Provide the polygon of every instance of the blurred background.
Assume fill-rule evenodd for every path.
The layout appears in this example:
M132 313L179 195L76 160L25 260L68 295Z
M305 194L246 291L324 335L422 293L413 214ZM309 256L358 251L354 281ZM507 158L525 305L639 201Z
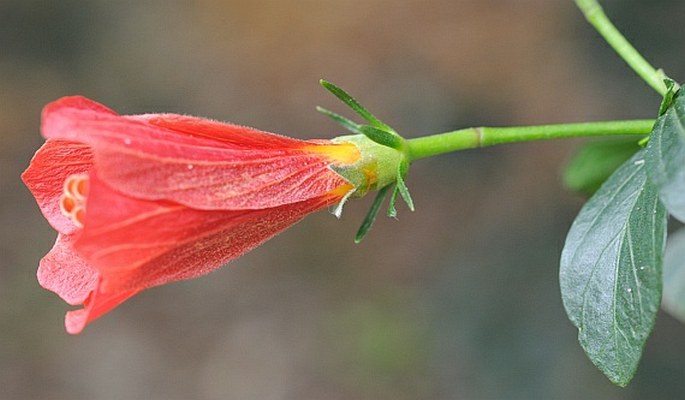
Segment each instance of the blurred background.
M122 113L177 112L230 121L301 138L330 138L346 132L313 109L318 104L348 115L344 106L317 85L323 77L347 89L372 111L408 138L476 125L512 125L654 117L660 99L621 62L585 22L571 0L430 0L75 1L0 0L0 399L596 399L679 398L685 390L685 327L662 312L635 379L626 390L613 386L585 357L560 301L557 264L566 233L584 199L563 189L559 172L579 140L518 144L458 153L416 162L407 179L418 210L399 209L399 220L381 218L360 246L351 240L369 206L369 199L349 203L340 221L325 211L311 216L273 240L208 277L152 289L133 298L73 338L64 332L63 319L67 304L38 286L34 275L40 258L48 251L56 237L18 177L40 144L39 113L44 104L66 94L84 94ZM685 79L685 45L679 16L685 15L685 2L677 0L605 0L605 10L647 58L677 80Z

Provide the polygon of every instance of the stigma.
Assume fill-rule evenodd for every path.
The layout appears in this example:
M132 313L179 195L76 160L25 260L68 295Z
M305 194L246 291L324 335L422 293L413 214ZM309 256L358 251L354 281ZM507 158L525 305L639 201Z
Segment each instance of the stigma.
M79 228L83 228L86 214L86 204L89 188L89 178L88 174L73 174L65 179L63 187L63 192L60 198L59 203L60 211L74 223Z

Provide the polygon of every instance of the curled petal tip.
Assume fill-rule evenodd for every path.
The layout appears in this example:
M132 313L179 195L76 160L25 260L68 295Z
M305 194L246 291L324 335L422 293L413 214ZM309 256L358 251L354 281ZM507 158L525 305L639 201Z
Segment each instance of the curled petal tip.
M83 309L68 311L65 317L65 328L68 334L75 335L81 333L87 324L88 314L87 310Z

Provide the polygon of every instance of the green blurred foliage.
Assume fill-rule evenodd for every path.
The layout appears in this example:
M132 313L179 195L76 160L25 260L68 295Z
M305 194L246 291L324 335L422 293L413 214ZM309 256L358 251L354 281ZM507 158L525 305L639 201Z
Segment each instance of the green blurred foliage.
M640 149L637 138L618 140L594 140L580 147L567 164L564 169L562 178L565 186L570 190L586 195L591 196L614 171Z

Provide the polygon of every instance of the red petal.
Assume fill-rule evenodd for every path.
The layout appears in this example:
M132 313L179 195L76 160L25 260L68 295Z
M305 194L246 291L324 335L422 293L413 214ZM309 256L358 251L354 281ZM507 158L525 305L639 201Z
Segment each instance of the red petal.
M183 158L190 160L229 160L222 151L227 149L258 152L273 151L280 154L288 150L299 150L306 146L317 146L322 141L304 141L264 132L255 129L203 119L170 114L154 114L127 116L120 116L104 106L80 97L67 97L49 104L44 108L42 116L42 132L45 138L58 138L97 145L107 144L160 157ZM179 121L179 130L171 129L175 121ZM198 134L188 131L194 127L199 129ZM229 155L236 154L230 151Z
M128 117L146 121L150 124L193 137L202 137L214 139L238 148L251 149L273 149L277 150L292 149L298 149L302 147L303 141L276 134L264 132L253 128L195 117L173 114L148 114Z
M309 213L338 201L340 197L328 196L270 209L234 211L208 211L191 209L174 203L145 201L124 196L108 187L92 174L85 227L74 247L102 274L104 292L141 289L183 279L187 279L206 274L248 251L295 223Z
M62 194L64 182L69 175L87 172L91 167L93 162L91 150L85 145L78 143L60 140L47 140L43 146L36 152L27 169L22 175L23 180L35 198L43 214L51 225L59 232L65 234L73 233L77 228L71 219L62 214L59 205L59 199Z
M59 111L61 109L70 108L84 110L88 110L98 114L106 115L107 114L116 115L118 114L106 106L82 96L75 95L77 96L66 96L52 102L45 106L42 112L43 114L43 119L48 114Z
M66 330L72 334L80 333L87 324L109 311L128 298L135 294L138 290L128 290L104 294L100 292L99 287L100 282L99 273L94 269L80 256L73 250L74 235L59 235L52 250L41 260L37 276L40 284L45 288L56 293L69 304L74 305L86 304L84 308L67 312L65 319Z
M318 197L345 184L345 180L330 169L331 159L323 152L310 150L319 146L334 146L328 142L309 142L292 139L244 127L196 118L167 114L123 117L89 108L83 109L68 104L64 106L50 105L44 114L43 133L46 137L55 137L87 143L94 149L98 174L111 186L129 195L150 200L171 200L194 208L207 209L248 209L267 208Z
M98 274L85 260L75 253L72 246L74 239L74 235L59 235L52 249L40 262L37 277L41 286L56 293L69 304L74 305L82 304L97 286Z
M236 152L226 161L202 162L181 159L161 160L144 154L102 149L96 151L98 175L110 185L130 196L151 200L171 200L193 208L214 210L227 209L234 210L268 208L301 201L321 196L345 184L345 180L329 168L329 163L320 156L299 152L292 154L273 155L261 153Z
M127 290L108 293L102 293L99 286L84 303L84 308L67 312L65 318L65 326L68 333L73 334L78 334L84 329L86 325L100 317L139 292L139 290Z

